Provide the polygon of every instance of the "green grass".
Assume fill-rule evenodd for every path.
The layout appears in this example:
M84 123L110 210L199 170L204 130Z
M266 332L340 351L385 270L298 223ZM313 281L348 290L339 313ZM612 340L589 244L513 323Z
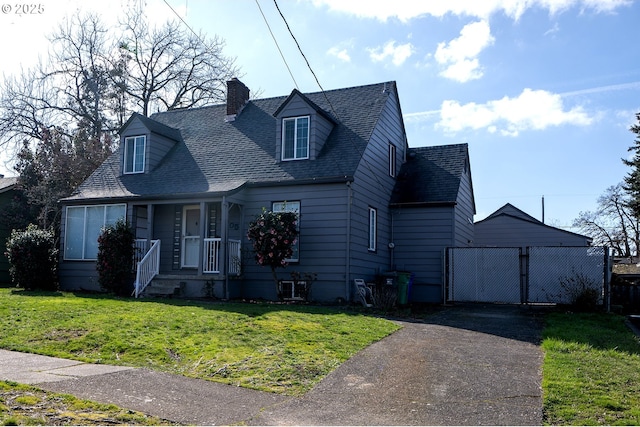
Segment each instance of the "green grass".
M0 348L74 359L88 362L141 367L267 391L296 395L304 393L340 364L365 347L398 329L399 325L386 320L335 308L300 305L225 303L177 300L145 300L121 299L98 295L63 293L33 293L0 288L0 332Z
M544 330L542 347L545 353L543 369L544 423L554 425L640 425L640 340L624 325L624 317L610 314L554 313L546 316L546 325Z
M120 408L114 405L102 404L81 399L65 394L46 392L38 388L6 381L0 381L0 425L120 425L172 425L172 423L134 411Z

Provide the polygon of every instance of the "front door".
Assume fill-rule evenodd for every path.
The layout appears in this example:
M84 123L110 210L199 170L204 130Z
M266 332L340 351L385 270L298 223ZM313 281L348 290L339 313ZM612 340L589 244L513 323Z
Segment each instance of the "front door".
M199 206L195 205L196 206L185 206L183 210L182 233L182 268L197 268L199 263L200 243L200 211Z

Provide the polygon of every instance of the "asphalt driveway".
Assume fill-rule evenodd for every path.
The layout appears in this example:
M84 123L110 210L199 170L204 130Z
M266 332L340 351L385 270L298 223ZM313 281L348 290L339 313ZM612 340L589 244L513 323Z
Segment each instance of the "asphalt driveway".
M231 424L278 425L540 425L542 421L541 369L542 353L539 346L542 318L536 310L511 306L471 305L444 308L424 322L402 322L403 329L365 349L337 369L303 397L294 398L145 370L87 364L40 356L0 351L0 378L34 384L46 390L68 393L80 397L140 411L179 423L195 425Z
M512 306L471 305L446 308L423 323L401 322L404 328L364 350L341 366L302 398L290 400L266 409L251 420L251 424L285 425L540 425L542 421L541 367L542 353L539 345L542 323L540 314L531 309Z

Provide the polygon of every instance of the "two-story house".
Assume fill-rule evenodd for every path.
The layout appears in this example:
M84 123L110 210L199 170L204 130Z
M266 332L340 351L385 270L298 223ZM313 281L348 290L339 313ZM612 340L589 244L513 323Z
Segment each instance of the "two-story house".
M159 113L146 117L135 113L120 130L120 147L71 196L63 200L60 277L62 289L98 289L95 263L100 228L125 216L135 230L141 262L141 280L181 281L185 296L201 296L205 285L220 298L255 298L276 299L276 291L270 272L255 263L246 234L249 222L264 209L296 211L299 215L299 237L290 266L278 272L283 280L289 279L291 271L317 273L311 296L317 301L351 300L354 278L372 279L375 274L400 267L415 269L414 286L418 300L441 300L441 265L414 252L416 239L438 238L418 244L428 258L441 256L444 247L456 245L459 237L473 232L472 220L456 227L460 216L472 216L474 212L467 145L409 149L396 84L391 82L306 94L293 90L288 96L249 100L249 89L236 78L228 82L227 104ZM420 293L420 285L428 286L431 291ZM435 270L423 275L426 266Z

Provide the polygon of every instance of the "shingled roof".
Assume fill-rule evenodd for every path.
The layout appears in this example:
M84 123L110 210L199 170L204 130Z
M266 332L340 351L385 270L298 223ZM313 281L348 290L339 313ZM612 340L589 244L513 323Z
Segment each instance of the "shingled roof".
M352 179L358 165L390 93L397 91L394 82L376 84L305 94L303 95L337 124L315 160L280 162L275 158L277 139L275 114L288 96L251 100L233 121L225 121L226 104L158 113L142 120L147 128L178 140L159 165L150 173L121 175L121 155L119 151L110 156L66 201L77 201L87 199L102 199L152 197L182 197L206 193L212 195L230 192L247 185L335 181Z
M10 190L14 188L17 183L17 177L6 177L0 176L0 193L2 193Z
M391 201L391 205L414 204L452 204L456 203L462 175L468 165L468 144L454 144L449 145L412 148L398 175Z

